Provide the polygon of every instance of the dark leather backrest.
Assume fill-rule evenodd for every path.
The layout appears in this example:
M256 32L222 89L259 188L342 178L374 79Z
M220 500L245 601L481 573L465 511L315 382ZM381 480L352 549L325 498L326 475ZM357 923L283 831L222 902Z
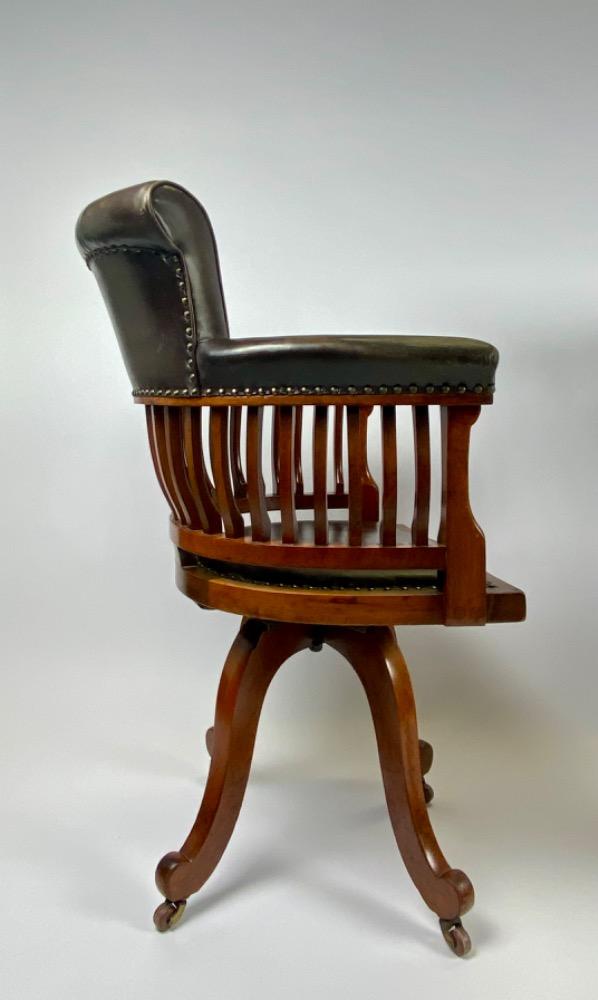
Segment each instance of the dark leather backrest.
M111 317L134 391L162 392L175 395L194 395L198 393L200 374L197 369L196 350L198 341L229 336L216 244L209 219L201 204L180 186L164 181L152 181L114 192L90 204L80 215L76 229L77 242L84 258L97 279Z

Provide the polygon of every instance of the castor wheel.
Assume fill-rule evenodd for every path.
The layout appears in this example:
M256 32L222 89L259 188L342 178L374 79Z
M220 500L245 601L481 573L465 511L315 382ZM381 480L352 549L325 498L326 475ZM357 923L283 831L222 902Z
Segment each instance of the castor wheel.
M423 785L424 798L427 805L431 803L434 797L434 791L432 787L424 780Z
M186 900L180 900L175 902L168 900L164 900L156 909L153 916L153 920L156 928L159 932L164 932L168 930L172 930L181 920L185 910L186 904Z
M442 933L445 940L452 952L459 957L464 957L471 951L471 940L469 935L463 926L460 919L456 918L451 920L443 919L439 921Z
M214 726L208 728L205 735L205 742L207 751L210 757L212 756L214 743Z

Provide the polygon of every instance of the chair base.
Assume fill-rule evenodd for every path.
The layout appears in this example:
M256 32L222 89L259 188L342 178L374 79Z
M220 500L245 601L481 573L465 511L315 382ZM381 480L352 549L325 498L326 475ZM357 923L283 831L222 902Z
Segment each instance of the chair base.
M352 665L362 683L372 712L388 809L397 844L411 878L428 906L438 915L444 938L455 955L464 956L470 949L470 940L459 918L473 906L474 890L465 873L449 866L438 845L425 807L434 794L422 777L432 768L432 746L418 739L415 706L408 671L392 628L385 626L356 627L295 624L245 619L226 659L217 697L215 723L205 735L211 763L202 802L194 825L180 850L164 855L157 868L156 883L165 900L153 914L158 931L170 930L181 919L187 899L201 888L214 871L230 839L240 811L249 775L260 711L269 685L280 666L291 656L304 649L318 650L325 643L338 651Z

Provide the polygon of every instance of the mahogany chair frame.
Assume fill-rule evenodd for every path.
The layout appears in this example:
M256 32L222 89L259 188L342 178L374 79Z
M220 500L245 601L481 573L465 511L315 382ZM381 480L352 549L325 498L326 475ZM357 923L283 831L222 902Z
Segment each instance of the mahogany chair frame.
M363 684L373 718L390 819L405 866L427 905L437 914L444 937L455 955L467 954L471 941L460 920L473 904L473 887L464 873L449 866L436 841L426 809L433 792L423 779L432 765L432 746L418 739L415 706L408 672L392 626L404 624L480 625L490 622L522 620L526 612L523 592L486 573L484 536L470 509L468 473L470 431L483 406L493 402L489 391L422 391L415 386L406 391L313 394L299 390L206 393L197 398L137 394L136 402L145 405L150 446L157 477L171 511L171 537L178 551L177 584L198 605L240 614L244 619L225 664L218 694L214 724L205 735L212 762L197 819L180 850L166 855L158 865L156 882L165 899L153 915L158 930L172 928L180 919L189 896L200 889L217 866L232 833L247 784L261 706L269 684L279 667L296 652L329 645L349 661ZM413 416L414 502L411 526L397 524L399 481L397 411L409 405ZM438 537L430 538L431 457L430 407L440 407L442 503ZM378 486L368 465L368 423L377 412L380 424L381 474ZM312 407L311 463L313 488L306 492L302 464L306 408ZM266 407L271 407L270 442L264 441ZM265 451L270 453L271 473L266 473Z
M199 605L240 615L243 622L224 666L213 725L205 736L212 762L197 819L180 850L166 855L157 867L157 885L165 898L153 915L161 932L178 923L188 899L214 871L234 828L246 786L262 701L275 671L296 651L331 646L350 662L364 686L373 718L390 818L404 863L427 905L438 915L445 939L455 954L466 955L471 943L460 919L473 903L472 885L461 871L451 868L438 847L426 810L433 792L424 779L432 764L432 747L418 738L415 708L407 669L393 626L421 624L472 625L524 619L526 601L521 591L487 573L484 536L471 511L468 474L470 434L482 408L492 403L498 352L493 345L472 338L394 334L284 335L231 338L214 233L204 206L174 182L155 179L110 193L86 206L76 224L77 246L102 291L137 401L145 407L150 448L157 477L171 512L171 536L177 551L176 579L180 590ZM432 500L439 478L441 485L439 530L430 531ZM440 412L440 462L430 434L430 413ZM370 446L374 429L380 436L380 463L374 462ZM404 436L404 413L412 414L413 446Z

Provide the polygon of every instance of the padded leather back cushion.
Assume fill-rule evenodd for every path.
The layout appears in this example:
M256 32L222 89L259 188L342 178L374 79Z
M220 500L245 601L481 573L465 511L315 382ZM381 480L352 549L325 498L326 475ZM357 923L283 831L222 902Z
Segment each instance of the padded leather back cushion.
M182 188L169 182L152 181L118 191L92 202L82 213L77 223L76 236L80 250L97 279L115 328L133 388L185 389L185 394L197 394L198 378L196 351L198 341L228 337L229 333L216 245L209 218L200 203Z

